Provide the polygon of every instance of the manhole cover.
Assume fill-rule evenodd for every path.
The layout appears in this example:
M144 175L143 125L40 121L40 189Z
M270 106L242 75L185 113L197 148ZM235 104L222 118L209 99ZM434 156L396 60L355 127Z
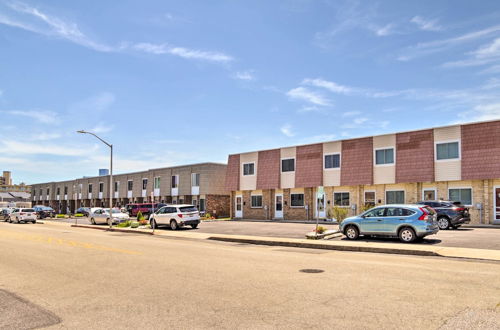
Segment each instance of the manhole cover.
M324 270L318 269L301 269L300 272L307 273L320 273L324 272Z

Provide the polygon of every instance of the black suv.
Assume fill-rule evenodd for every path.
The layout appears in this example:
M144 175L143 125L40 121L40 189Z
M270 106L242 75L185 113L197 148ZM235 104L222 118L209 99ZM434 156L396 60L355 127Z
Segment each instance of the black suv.
M51 207L47 207L42 205L37 205L39 206L34 206L33 208L37 214L38 218L40 219L49 218L53 218L56 216L56 212Z
M469 209L464 206L459 202L449 201L444 201L441 200L437 201L421 201L416 203L422 205L427 205L433 208L437 213L437 218L439 229L444 230L450 228L456 229L463 224L470 222L470 218Z

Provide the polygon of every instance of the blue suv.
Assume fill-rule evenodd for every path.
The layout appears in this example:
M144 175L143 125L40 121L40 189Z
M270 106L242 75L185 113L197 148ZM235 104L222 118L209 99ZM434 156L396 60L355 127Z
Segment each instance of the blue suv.
M357 216L346 218L340 225L339 230L346 235L348 239L353 240L357 239L360 235L398 237L402 242L407 243L413 242L417 239L422 238L428 235L435 234L440 230L436 220L436 213L431 207L423 205L410 205L402 204L400 205L384 205L373 208Z

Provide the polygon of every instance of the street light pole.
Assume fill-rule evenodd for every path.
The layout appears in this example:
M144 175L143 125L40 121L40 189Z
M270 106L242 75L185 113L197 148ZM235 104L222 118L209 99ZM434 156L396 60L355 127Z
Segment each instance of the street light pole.
M110 215L109 227L111 230L113 222L112 216L113 200L113 189L112 185L113 181L113 145L105 141L94 133L82 130L80 130L76 132L79 133L84 134L88 134L92 135L98 139L110 148L110 173L109 194L109 217Z

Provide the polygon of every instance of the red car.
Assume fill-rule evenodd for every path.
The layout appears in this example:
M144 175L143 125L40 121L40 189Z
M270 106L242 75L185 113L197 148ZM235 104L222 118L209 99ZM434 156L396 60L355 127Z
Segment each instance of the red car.
M149 218L149 215L154 212L153 211L153 205L155 210L156 210L166 205L167 204L161 203L154 203L154 205L152 203L135 203L131 204L126 204L126 209L130 217L136 217L139 211L147 218Z

